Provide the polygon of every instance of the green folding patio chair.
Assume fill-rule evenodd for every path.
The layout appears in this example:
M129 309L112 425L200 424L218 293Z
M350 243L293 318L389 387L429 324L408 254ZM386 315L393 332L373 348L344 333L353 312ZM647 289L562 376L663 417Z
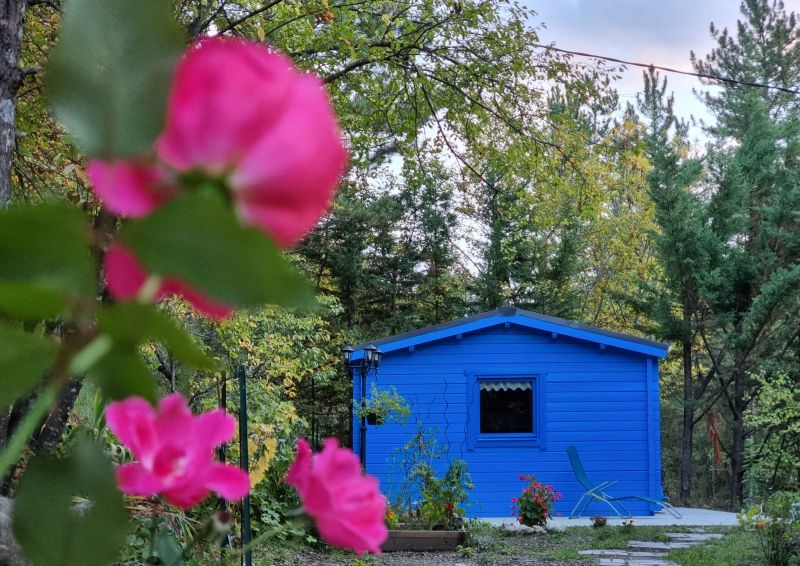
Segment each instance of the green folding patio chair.
M639 500L659 506L676 518L682 519L682 515L665 499L659 500L640 495L626 495L614 497L604 491L620 482L616 481L606 481L596 485L590 481L585 471L576 448L572 446L567 446L567 452L575 475L580 484L587 490L581 497L569 515L570 519L580 517L592 501L597 501L607 504L619 517L623 516L614 504L618 505L627 517L631 516L621 501Z

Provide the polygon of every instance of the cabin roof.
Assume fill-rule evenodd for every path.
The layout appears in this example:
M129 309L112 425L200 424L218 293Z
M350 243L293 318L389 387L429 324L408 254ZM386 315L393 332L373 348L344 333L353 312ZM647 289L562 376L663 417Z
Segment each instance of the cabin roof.
M513 306L505 306L497 309L406 332L351 346L354 350L353 359L360 359L366 346L373 343L385 353L499 325L508 323L554 334L561 335L648 355L664 358L669 348L668 344L645 338L617 332L517 308Z

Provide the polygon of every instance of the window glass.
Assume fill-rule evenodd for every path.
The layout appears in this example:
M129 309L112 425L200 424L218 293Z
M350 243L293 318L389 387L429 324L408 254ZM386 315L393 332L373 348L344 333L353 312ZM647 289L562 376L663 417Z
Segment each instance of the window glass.
M532 381L528 380L490 381L480 381L480 433L533 433L533 392Z

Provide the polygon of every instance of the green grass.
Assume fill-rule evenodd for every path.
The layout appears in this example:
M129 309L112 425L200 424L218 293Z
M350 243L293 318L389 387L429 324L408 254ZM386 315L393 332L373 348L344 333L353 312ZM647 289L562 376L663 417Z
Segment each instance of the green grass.
M670 539L664 534L675 530L672 528L649 526L639 526L634 528L612 527L595 528L591 527L570 527L566 532L571 536L575 537L576 542L590 541L590 546L579 549L626 549L630 540L666 542Z
M683 566L757 566L765 564L755 536L751 533L737 529L728 532L727 536L723 539L698 546L673 551L668 554L667 559L675 562Z
M586 527L570 527L562 531L552 532L546 535L523 535L503 536L494 547L487 545L479 551L479 556L486 557L502 555L525 556L535 558L565 561L578 560L585 560L586 557L579 554L581 550L598 549L626 549L630 540L665 542L670 541L665 533L687 531L692 529L676 527L636 526L631 529L613 526L598 528Z

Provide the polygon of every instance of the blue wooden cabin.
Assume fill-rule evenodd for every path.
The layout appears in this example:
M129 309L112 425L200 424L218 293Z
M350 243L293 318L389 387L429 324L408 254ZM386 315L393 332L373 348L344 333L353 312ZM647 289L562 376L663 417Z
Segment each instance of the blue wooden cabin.
M502 308L374 341L383 354L378 372L368 374L367 396L374 382L381 391L394 386L411 408L411 417L404 423L389 422L367 426L366 470L380 479L383 492L393 498L400 486L398 454L420 428L435 437L446 454L435 463L442 474L451 460L466 460L474 485L467 514L477 517L510 517L511 498L518 496L525 484L518 476L532 473L542 482L553 485L565 496L555 507L555 511L567 515L584 491L575 479L566 451L566 445L576 446L591 481L618 480L618 484L607 491L613 494L641 494L657 499L662 498L658 361L667 354L667 344L509 307ZM627 507L635 515L651 514L655 509L645 502L633 502ZM353 392L356 405L361 401L360 374L355 371ZM360 453L360 420L355 417L353 448ZM594 502L585 513L611 514L611 510ZM363 358L366 344L354 345L353 364Z

